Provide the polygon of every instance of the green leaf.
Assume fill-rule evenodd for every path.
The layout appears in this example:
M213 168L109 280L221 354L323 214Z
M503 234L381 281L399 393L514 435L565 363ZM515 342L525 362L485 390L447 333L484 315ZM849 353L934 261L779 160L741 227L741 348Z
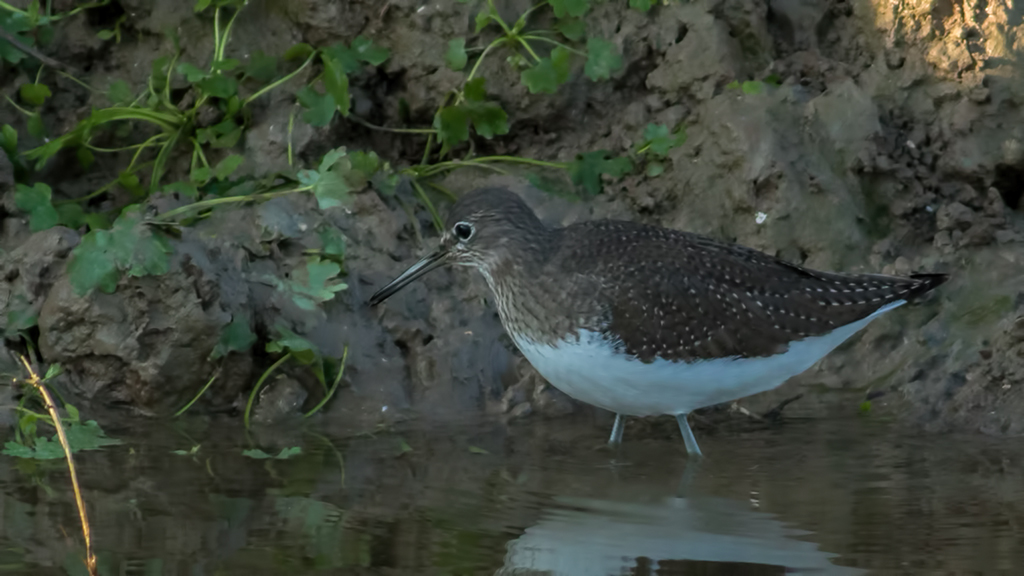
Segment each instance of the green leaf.
M652 123L647 125L643 133L644 141L641 147L641 151L644 149L659 157L665 157L670 150L684 143L686 139L685 129L681 127L674 132L670 133L669 127Z
M301 116L310 125L316 127L324 127L328 125L333 118L336 108L336 104L334 98L329 94L321 94L310 86L306 86L298 91L296 95L301 105L307 109Z
M478 77L467 82L464 87L463 92L466 99L472 101L479 101L481 102L486 100L485 79L484 77Z
M496 135L508 134L507 114L497 103L485 101L487 96L484 86L485 80L482 76L467 82L463 90L466 102L458 106L464 109L478 134L488 139Z
M347 202L351 188L341 173L332 170L321 174L318 180L314 185L313 190L314 195L317 199L320 210L343 206Z
M434 119L433 126L438 132L438 140L449 148L469 139L469 115L466 109L461 106L448 106L439 110Z
M57 225L60 219L58 213L51 203L51 196L52 192L49 186L44 183L37 183L31 187L21 184L17 184L15 190L15 204L18 209L28 214L30 221L30 229L34 232L47 229Z
M628 158L616 157L608 150L599 150L578 155L576 160L569 165L568 169L570 177L573 183L579 186L592 195L598 194L601 190L601 175L605 174L617 178L622 176L632 170L632 163Z
M82 168L87 170L95 163L95 156L91 150L84 146L80 146L76 151L76 156Z
M137 196L142 196L146 194L145 190L141 187L140 180L137 174L125 171L120 173L118 176L118 183L120 184L126 189Z
M466 104L470 118L477 133L485 138L490 139L497 135L507 134L509 130L506 112L497 104L492 102L480 103L471 102Z
M346 237L338 230L332 226L325 226L319 230L319 235L322 245L321 251L326 255L339 258L343 258L346 250Z
M366 179L379 170L380 166L380 160L375 151L366 152L358 150L349 155L352 171L357 171L361 173Z
M268 343L265 348L267 352L276 353L287 351L293 355L298 361L304 364L310 364L317 361L321 356L319 350L308 340L294 333L282 324L277 324L274 329L282 335L275 340Z
M233 319L222 331L217 344L211 354L211 359L217 359L223 357L232 352L244 352L249 350L257 340L257 338L250 328L248 318L241 315L236 315Z
M298 43L289 48L284 54L283 58L288 61L299 59L306 59L316 51L312 46L306 43Z
M491 23L496 21L499 17L490 5L486 5L475 17L475 33L479 33Z
M456 71L464 69L468 61L468 57L465 48L465 38L457 38L449 41L448 48L445 57L445 61L449 68Z
M108 30L100 30L96 35L97 38L104 41L112 39L116 34L116 30L112 29Z
M2 149L9 155L13 156L17 154L18 140L18 132L9 124L5 124L0 130L0 149Z
M212 68L218 71L231 71L236 69L242 64L239 60L232 58L228 58L214 62Z
M190 172L190 181L195 184L200 185L206 184L210 180L213 178L213 172L211 168L203 166L197 166Z
M350 109L349 80L346 73L341 63L337 60L327 55L323 55L322 60L324 65L323 80L327 93L332 96L337 108L343 117L347 117Z
M47 98L51 97L52 93L47 85L38 83L31 83L27 84L22 84L19 88L19 94L22 101L34 106L42 106Z
M660 175L664 172L665 168L664 164L661 162L650 162L647 166L645 172L648 177L656 177Z
M764 84L759 81L744 81L741 85L741 89L744 94L753 95L758 94L762 92L764 88Z
M399 443L398 450L399 448L399 455L414 451L413 449L405 440L400 438L398 441Z
M29 459L34 458L35 450L15 441L7 441L4 446L4 449L0 453L19 458L24 458Z
M353 191L361 190L366 187L370 178L378 171L380 164L380 160L376 153L372 151L368 153L361 151L355 151L349 156L348 161L350 167L345 175L345 179Z
M214 168L214 176L219 180L224 180L233 174L244 161L245 159L242 155L232 154L221 160Z
M84 423L80 423L72 422L65 430L67 439L72 451L77 452L83 450L95 450L107 446L123 444L120 440L108 437L99 425L95 420L90 420ZM59 442L55 434L54 439L55 443Z
M91 420L84 423L73 421L64 422L66 438L72 452L78 452L82 450L95 450L106 446L122 444L120 440L107 437L96 421ZM2 453L15 457L42 460L47 460L64 458L64 452L58 438L55 434L51 439L44 437L36 437L33 448L11 440L6 443Z
M245 75L266 83L272 82L277 74L277 59L273 56L266 55L262 50L256 50L250 57L249 61L245 67Z
M563 18L567 16L576 17L582 16L589 10L590 4L590 0L548 0L556 17Z
M306 170L300 170L297 174L297 179L305 186L313 186L319 181L320 175L317 171L305 169Z
M559 46L552 50L550 57L543 58L533 67L523 71L521 75L521 82L528 87L529 93L555 93L558 87L568 80L570 69L570 60L571 54L568 49Z
M735 80L725 85L724 89L737 89L741 86L740 85L738 81Z
M325 49L324 53L333 59L339 64L342 71L346 73L354 73L359 71L365 63L377 66L384 62L389 56L388 50L382 47L374 45L370 40L363 36L359 36L352 43L350 48L341 43L333 45Z
M358 36L352 43L351 47L359 59L373 66L378 66L384 62L389 58L390 54L386 48L376 45L369 39L363 36Z
M346 157L347 151L345 147L340 147L328 151L322 158L317 170L321 175L333 168L341 159Z
M655 0L629 0L629 6L634 9L645 13L653 7Z
M87 224L87 220L85 211L79 203L69 203L56 206L59 217L59 223L62 225L72 229L77 229Z
M134 276L159 275L166 273L169 267L171 248L166 238L143 222L142 208L136 204L124 209L109 231L96 229L85 235L73 251L68 267L69 280L76 294L83 295L95 288L110 294L115 290L122 271Z
M485 455L490 453L489 451L483 448L471 445L468 449L470 453L476 454L480 454Z
M26 213L30 213L44 206L50 205L52 191L50 187L44 183L37 183L31 187L23 184L17 184L15 194L15 204L18 209Z
M575 42L581 40L584 36L586 31L586 27L583 20L576 18L565 18L557 21L554 27L555 30L559 32L568 39Z
M229 98L237 94L237 81L231 77L218 74L201 80L196 84L202 91L211 96L224 99Z
M46 131L40 114L36 112L29 117L27 123L27 128L30 135L37 139L43 139L46 135ZM53 143L57 143L56 139ZM59 145L57 149L59 151Z
M14 339L19 331L26 330L37 325L38 319L38 311L32 306L27 303L23 298L19 298L19 302L10 304L7 315L7 323L4 335L10 339Z
M199 13L203 11L208 8L211 4L211 0L197 0L194 6L194 12Z
M346 283L335 280L342 269L337 263L313 257L306 260L305 265L293 271L291 277L283 281L276 278L269 278L277 289L290 295L293 301L299 308L310 311L315 310L318 305L334 298L335 293L347 289Z
M207 78L210 75L205 71L190 63L182 62L176 67L176 71L184 76L189 83L195 83Z
M611 78L611 74L622 68L623 64L622 58L613 42L591 37L587 42L587 61L585 67L585 74L593 81Z

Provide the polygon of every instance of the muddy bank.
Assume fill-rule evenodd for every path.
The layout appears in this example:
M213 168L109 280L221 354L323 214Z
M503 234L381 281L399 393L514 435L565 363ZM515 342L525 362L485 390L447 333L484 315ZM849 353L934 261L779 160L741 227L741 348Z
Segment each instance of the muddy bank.
M495 181L522 190L549 223L603 217L636 219L713 235L816 268L893 273L946 271L954 277L931 301L877 320L857 339L781 389L741 402L758 414L801 392L786 414L819 416L864 411L934 428L1018 434L1024 363L1019 320L1024 317L1021 198L1024 187L1024 66L1020 61L1021 15L1008 8L987 3L835 1L813 5L787 1L713 0L660 5L643 14L618 1L598 4L584 17L588 34L611 40L623 55L623 67L607 82L592 82L576 67L558 94L530 94L502 57L486 61L480 71L510 118L509 134L475 142L477 151L567 162L580 153L602 149L623 155L636 147L649 123L686 126L687 140L668 152L661 175L652 176L641 167L619 179L605 179L601 196L579 203L528 189L529 175L495 176L467 169L453 172L442 185L459 193ZM349 347L345 383L323 416L341 431L361 432L396 418L444 419L460 412L486 411L507 418L553 417L583 409L544 383L508 344L481 280L463 271L434 273L376 311L365 308L365 297L431 246L434 236L427 210L370 186L343 208L320 210L311 195L287 196L256 205L219 208L175 238L167 274L120 280L115 293L74 294L64 268L83 231L58 227L33 234L13 200L14 171L0 154L0 191L3 195L1 319L11 328L11 311L29 310L39 318L30 330L45 362L61 362L68 369L61 382L67 392L98 407L122 406L144 414L169 414L189 400L219 367L223 376L202 399L197 409L239 411L254 380L274 360L262 346L285 328L310 340L331 358ZM282 51L297 42L325 45L365 35L391 51L384 65L352 75L352 108L373 124L429 126L440 96L464 78L444 65L448 40L472 35L477 3L278 2L250 2L237 22L231 50L239 57ZM203 62L210 50L209 22L180 2L125 3L64 21L50 55L84 70L82 80L101 86L119 79L143 87L152 61L171 50L165 30L175 29L186 61ZM287 167L288 149L309 166L334 146L371 150L398 167L418 163L424 137L380 132L337 117L327 128L300 127L285 135L293 96L276 91L257 104L240 147L244 172L259 175ZM343 235L346 290L311 310L295 305L282 281L302 273L310 251L323 250L334 229ZM102 98L58 77L45 117L52 128L71 125ZM68 163L50 162L41 176L61 199L79 197L96 187L97 177ZM288 413L324 394L305 367L290 364L283 371L293 392L267 401ZM210 360L225 327L242 323L259 339L253 348ZM165 212L188 201L168 193L149 199L154 212ZM95 35L123 16L121 42L100 42ZM530 3L497 2L513 21ZM25 118L3 107L0 122L23 128ZM11 95L26 78L12 72L0 87ZM129 201L120 191L98 201L112 209ZM188 162L179 158L171 173L185 175ZM17 343L17 330L7 329L8 347Z

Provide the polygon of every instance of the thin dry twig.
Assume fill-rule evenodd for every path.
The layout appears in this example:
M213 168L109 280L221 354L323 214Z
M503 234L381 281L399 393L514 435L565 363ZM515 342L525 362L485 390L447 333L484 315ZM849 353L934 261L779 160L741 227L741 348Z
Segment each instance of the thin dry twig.
M23 43L16 36L0 26L0 38L12 44L16 49L25 53L35 58L47 66L59 70L66 72L75 72L76 70L70 66L60 62L43 54L34 48Z
M82 530L86 549L86 556L85 563L89 572L90 576L98 576L96 557L93 552L90 526L88 521L86 508L81 493L71 449L54 402L48 390L25 356L19 358L29 374L28 383L38 390L43 398L47 409L51 417L66 458L76 502L82 526Z

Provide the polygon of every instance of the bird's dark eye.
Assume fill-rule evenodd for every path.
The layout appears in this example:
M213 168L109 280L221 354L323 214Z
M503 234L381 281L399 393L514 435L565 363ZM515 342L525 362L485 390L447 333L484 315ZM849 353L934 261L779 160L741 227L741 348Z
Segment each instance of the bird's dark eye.
M453 228L454 235L461 241L465 241L472 237L475 228L470 224L465 222L458 222Z

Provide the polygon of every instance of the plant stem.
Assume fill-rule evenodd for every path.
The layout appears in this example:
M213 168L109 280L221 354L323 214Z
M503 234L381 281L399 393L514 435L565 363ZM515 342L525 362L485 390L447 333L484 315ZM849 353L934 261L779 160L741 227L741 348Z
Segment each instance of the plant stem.
M56 72L60 75L70 80L88 90L94 93L100 92L100 91L72 75L57 68Z
M256 397L260 389L268 377L287 360L291 357L291 353L288 352L266 370L261 376L255 385L248 400L244 414L244 426L247 431L250 427L250 414Z
M241 5L234 13L230 19L223 33L218 51L215 55L216 61L220 61L224 59L224 56L233 26L242 9Z
M208 381L196 395L187 404L174 414L175 419L183 414L203 395L216 379L219 375L221 369L219 366L217 369Z
M469 160L455 160L437 163L426 167L417 173L422 177L432 176L441 172L469 166L475 166L483 168L494 168L486 164L493 162L500 162L524 164L556 169L567 169L568 163L551 162L513 156L485 156Z
M436 129L416 128L395 128L376 125L366 121L360 118L354 114L350 114L348 119L358 124L371 129L386 132L395 133L418 134L436 134Z
M575 49L565 44L549 38L548 38L531 34L519 37L522 41L529 40L533 40L545 42L558 46L578 55L586 57L587 55L585 52Z
M458 197L452 192L446 188L434 182L427 182L427 185L431 187L445 195L449 201L453 202L457 201Z
M494 4L493 0L487 0L487 4L491 10L491 19L496 21L501 27L505 31L506 35L510 37L514 36L512 31L500 16Z
M32 116L33 114L32 112L25 109L21 107L16 103L8 96L5 95L5 99L16 109L23 114L27 116Z
M294 166L293 157L293 134L295 115L295 109L294 106L289 116L287 143L287 155L289 167Z
M491 42L485 49L484 49L467 76L463 86L473 78L482 62L491 50L501 44L507 41L507 37L501 37Z
M517 37L518 42L522 45L533 58L539 63L541 59L532 48L526 40L525 37Z
M347 344L344 349L339 371L331 387L322 400L308 412L304 416L304 418L309 418L322 408L332 397L340 384L344 371L346 365L349 348Z
M306 186L297 188L281 191L241 196L233 196L203 200L184 206L179 207L158 215L157 219L169 221L175 217L194 211L213 207L224 204L237 203L241 203L260 200L269 199L289 194L311 190L313 186Z
M423 188L414 178L411 182L419 197L430 213L436 229L440 232L444 230L444 224L439 215L436 209Z
M242 107L246 106L259 97L273 89L287 82L308 66L319 52L314 51L299 68L278 80L277 80L261 89L247 98L242 103Z
M29 374L29 383L42 395L46 407L53 421L58 437L66 458L77 508L79 513L86 550L86 558L85 562L90 576L98 575L96 558L93 552L91 533L86 509L79 485L78 479L71 448L52 397L43 382L34 370L25 356L21 356L21 361Z

